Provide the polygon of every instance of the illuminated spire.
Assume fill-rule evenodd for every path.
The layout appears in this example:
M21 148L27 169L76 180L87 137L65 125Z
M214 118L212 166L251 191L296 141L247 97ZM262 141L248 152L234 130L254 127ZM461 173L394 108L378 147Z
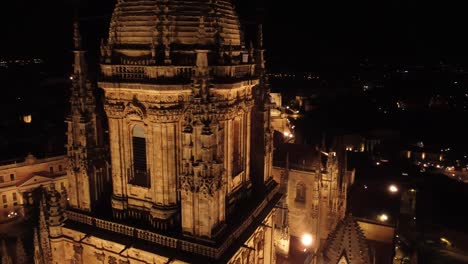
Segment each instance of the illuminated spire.
M84 77L83 80L87 72L87 67L85 57L85 51L82 50L82 40L80 32L79 23L77 17L74 22L74 37L73 35L74 43L74 74L77 75L73 78L80 78Z
M261 23L258 27L257 38L257 43L256 56L255 60L257 65L257 73L260 75L264 75L265 69L265 63L263 41L263 27Z
M21 238L18 237L16 241L16 262L14 263L21 264L28 264L28 258L25 251L23 242L22 242Z
M74 49L78 51L81 50L82 46L82 40L80 32L78 19L77 18L74 22Z
M1 248L1 263L4 264L12 264L12 260L8 253L5 241L3 240L2 239Z
M37 228L34 228L34 264L44 264L43 257L42 255L40 246L39 241Z
M258 27L257 38L257 43L258 49L263 49L263 25L261 24L260 23Z
M43 258L43 259L45 263L49 263L51 259L51 253L49 241L49 234L47 221L45 216L46 204L46 199L44 194L43 197L41 201L40 200L39 225L40 240Z

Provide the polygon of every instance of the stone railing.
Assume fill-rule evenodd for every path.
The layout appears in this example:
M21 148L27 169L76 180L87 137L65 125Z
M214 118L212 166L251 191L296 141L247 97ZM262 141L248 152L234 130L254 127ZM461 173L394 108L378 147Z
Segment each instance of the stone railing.
M183 251L193 253L215 259L220 258L233 243L256 221L263 221L259 217L260 215L273 200L273 199L278 192L278 186L276 186L269 194L242 223L241 225L234 229L232 233L227 235L227 239L218 247L213 246L209 246L191 242L181 239L174 238L149 231L114 222L101 219L72 211L67 211L67 219L76 222L96 227L100 229L136 238L156 244L171 248L178 248Z
M176 80L191 80L197 67L191 66L156 66L134 65L101 65L101 70L105 80L139 81L146 82L151 82L175 79ZM248 79L255 75L255 66L252 64L246 64L242 65L214 66L209 67L212 75L217 79L223 80L224 79L228 80L229 79L235 80Z
M146 74L145 73L145 67L141 66L117 66L113 68L112 75L124 80L141 80L147 78Z

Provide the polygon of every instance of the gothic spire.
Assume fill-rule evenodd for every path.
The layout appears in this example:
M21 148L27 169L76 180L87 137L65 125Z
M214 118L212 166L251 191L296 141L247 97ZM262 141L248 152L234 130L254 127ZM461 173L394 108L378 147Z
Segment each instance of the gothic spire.
M38 231L37 228L34 228L34 236L33 240L34 244L34 264L44 264L43 256L42 255L40 246L39 241Z
M75 18L74 25L74 33L73 37L74 43L74 74L78 77L85 77L85 76L87 72L87 67L85 57L85 52L82 48L82 40L80 32L79 22L77 18Z
M28 264L28 258L25 251L24 246L24 245L21 238L18 237L16 241L16 263L19 264Z
M51 258L51 253L49 241L49 233L47 221L45 216L46 204L46 200L44 195L40 203L39 222L39 226L40 240L43 258L43 259L47 264Z
M267 78L265 74L265 68L266 70L265 64L266 64L264 55L265 51L263 45L263 28L262 24L258 24L257 41L257 47L255 51L255 55L256 71L257 73L260 77L260 85L263 91L263 93L267 93L268 88L267 85Z
M258 27L257 38L257 43L258 49L263 49L263 25L261 24L260 23Z
M5 241L3 240L2 239L1 246L1 263L4 264L12 264L12 260L8 253Z
M82 40L79 27L79 23L78 19L75 19L74 24L74 50L79 51L81 50L82 46Z

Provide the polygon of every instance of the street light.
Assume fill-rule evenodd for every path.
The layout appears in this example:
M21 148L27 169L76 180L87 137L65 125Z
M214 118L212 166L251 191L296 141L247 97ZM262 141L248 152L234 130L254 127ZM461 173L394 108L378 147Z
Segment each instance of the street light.
M388 221L389 218L387 214L382 214L378 216L379 221L384 222Z
M392 184L392 185L389 186L388 190L392 193L397 193L399 190L397 186Z
M442 238L441 236L440 241L448 246L452 246L452 243L450 241L443 237Z
M301 239L302 244L306 247L307 247L311 246L313 242L313 238L312 235L308 234L304 234Z

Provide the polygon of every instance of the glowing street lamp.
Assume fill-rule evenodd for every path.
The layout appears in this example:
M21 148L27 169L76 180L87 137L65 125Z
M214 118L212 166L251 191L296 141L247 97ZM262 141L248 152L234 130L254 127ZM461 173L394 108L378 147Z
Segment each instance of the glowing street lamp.
M388 190L392 193L397 193L399 190L397 186L392 184L392 185L389 186Z
M307 247L311 246L313 242L313 238L312 235L308 234L304 234L301 239L302 244L306 247Z
M387 214L382 214L378 216L379 221L384 222L388 221L389 218Z

